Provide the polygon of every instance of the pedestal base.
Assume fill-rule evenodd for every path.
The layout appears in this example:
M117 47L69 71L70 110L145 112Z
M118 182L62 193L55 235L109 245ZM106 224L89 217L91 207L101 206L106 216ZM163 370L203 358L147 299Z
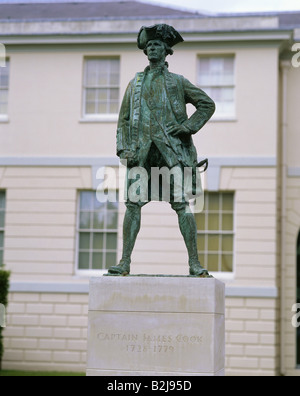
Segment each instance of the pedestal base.
M224 284L213 278L163 277L104 277L92 280L90 286L87 376L141 376L158 375L162 376L201 375L209 376L224 375L225 355L225 334L224 315L225 307Z

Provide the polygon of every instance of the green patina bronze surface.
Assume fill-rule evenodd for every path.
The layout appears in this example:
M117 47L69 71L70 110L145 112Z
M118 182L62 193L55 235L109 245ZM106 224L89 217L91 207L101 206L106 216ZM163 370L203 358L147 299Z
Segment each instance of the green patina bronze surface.
M163 24L150 27L143 27L138 36L138 46L148 57L149 65L144 72L139 72L130 83L126 91L120 111L117 134L117 154L122 160L126 160L128 169L135 167L142 167L149 171L153 167L167 167L171 169L175 167L195 169L198 165L197 160L197 152L193 142L192 136L200 130L212 116L215 110L215 104L205 93L182 76L169 72L166 57L173 54L173 46L183 41L181 35L171 26ZM189 202L183 197L182 202L178 202L171 193L169 202L178 216L179 226L188 251L190 272L190 276L208 276L208 272L201 265L198 258L197 245L197 228L193 214L188 210ZM120 264L109 269L109 275L126 275L130 273L131 256L141 225L141 208L148 202L133 202L128 199L126 203L127 209L124 220L123 229L123 255ZM189 102L196 108L194 113L189 119L185 108ZM195 179L193 182L190 194L194 194ZM193 177L200 177L199 172L194 172ZM128 181L127 188L131 187Z

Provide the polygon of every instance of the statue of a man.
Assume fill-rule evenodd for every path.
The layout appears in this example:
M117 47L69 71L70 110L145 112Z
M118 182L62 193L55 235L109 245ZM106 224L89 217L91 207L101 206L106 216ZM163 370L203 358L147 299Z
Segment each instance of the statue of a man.
M195 169L198 163L196 149L193 143L192 136L202 128L212 116L215 110L215 103L202 90L195 86L182 76L168 72L166 57L173 54L173 46L183 41L182 37L172 26L160 24L149 27L142 27L138 36L138 46L148 57L150 64L144 72L138 73L130 83L125 94L120 112L117 135L117 154L121 159L127 161L127 166L129 170L135 167L143 167L149 173L149 191L151 191L151 169L155 167L172 169L176 167L183 171L186 167ZM189 209L189 203L185 193L182 200L174 199L174 179L171 183L171 192L169 202L178 215L180 229L188 251L190 275L197 276L209 275L207 270L202 267L198 259L197 242L197 229L194 216ZM120 264L109 269L109 274L120 275L130 274L131 257L141 224L141 208L152 199L149 193L149 199L145 201L134 202L128 197L126 204L127 209L124 220L123 229L123 254ZM193 104L197 110L189 119L186 110L186 103Z

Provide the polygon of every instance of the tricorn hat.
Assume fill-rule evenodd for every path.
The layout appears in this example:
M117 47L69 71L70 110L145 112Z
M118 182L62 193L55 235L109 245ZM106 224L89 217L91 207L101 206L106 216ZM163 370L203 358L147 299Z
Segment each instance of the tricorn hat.
M144 50L146 47L148 42L152 40L160 40L166 43L170 48L177 44L184 41L180 34L171 26L166 24L158 24L148 27L143 26L140 30L137 41L139 49Z

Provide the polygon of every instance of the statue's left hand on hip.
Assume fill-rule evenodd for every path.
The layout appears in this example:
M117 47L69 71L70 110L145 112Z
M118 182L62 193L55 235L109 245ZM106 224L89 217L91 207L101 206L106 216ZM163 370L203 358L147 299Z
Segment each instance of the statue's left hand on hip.
M181 125L177 125L169 127L167 131L168 133L176 137L179 136L189 136L191 135L191 131L185 126L182 123Z

